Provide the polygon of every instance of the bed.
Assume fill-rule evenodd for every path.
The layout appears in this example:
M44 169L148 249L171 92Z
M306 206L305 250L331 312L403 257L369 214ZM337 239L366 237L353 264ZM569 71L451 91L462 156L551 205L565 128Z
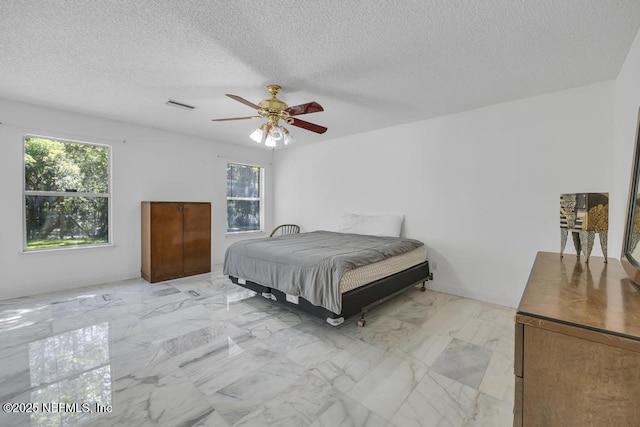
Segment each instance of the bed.
M248 239L234 243L226 251L223 272L235 283L282 304L291 305L324 319L331 325L338 326L347 318L360 313L359 326L365 326L364 314L372 307L420 283L424 291L426 281L431 279L425 245L418 240L394 237L325 231L315 231L271 238Z

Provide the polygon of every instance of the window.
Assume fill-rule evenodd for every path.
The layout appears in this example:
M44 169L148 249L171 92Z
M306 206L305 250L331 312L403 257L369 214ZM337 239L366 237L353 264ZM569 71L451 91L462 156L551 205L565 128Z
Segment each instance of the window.
M262 231L262 168L257 166L232 163L227 163L227 233L254 231Z
M24 225L25 235L24 250L48 249L73 246L110 244L109 231L110 179L110 147L102 145L32 136L24 136Z

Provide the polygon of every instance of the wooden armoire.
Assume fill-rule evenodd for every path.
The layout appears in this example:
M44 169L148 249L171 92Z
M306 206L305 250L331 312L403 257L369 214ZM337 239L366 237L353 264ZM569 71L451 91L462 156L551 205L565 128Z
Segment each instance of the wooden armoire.
M141 204L142 220L142 256L141 273L143 278L152 283L191 275L207 273L211 271L211 204L207 202L167 202L145 201Z

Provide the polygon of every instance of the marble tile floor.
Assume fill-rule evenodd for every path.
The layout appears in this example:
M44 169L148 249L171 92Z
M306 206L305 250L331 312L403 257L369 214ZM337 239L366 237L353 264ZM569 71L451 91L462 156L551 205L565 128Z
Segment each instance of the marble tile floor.
M356 325L357 316L336 327L304 313L286 308L231 283L217 267L213 273L151 285L139 279L43 295L0 301L0 379L0 426L313 426L387 426L511 426L514 393L513 364L513 309L437 292L412 289L369 312L365 328Z

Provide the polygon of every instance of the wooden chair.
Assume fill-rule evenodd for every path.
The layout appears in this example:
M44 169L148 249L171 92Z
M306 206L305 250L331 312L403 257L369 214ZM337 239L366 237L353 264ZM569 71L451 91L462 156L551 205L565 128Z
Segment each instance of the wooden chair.
M300 232L300 228L298 225L290 224L284 224L275 228L272 232L269 237L272 237L277 234L278 235L282 235L297 234Z

